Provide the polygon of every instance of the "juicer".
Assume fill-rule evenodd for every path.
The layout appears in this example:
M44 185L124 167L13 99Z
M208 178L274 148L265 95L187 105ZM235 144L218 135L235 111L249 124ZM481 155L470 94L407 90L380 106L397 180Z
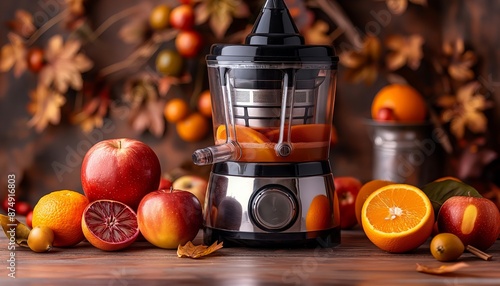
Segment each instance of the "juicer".
M331 46L315 45L305 45L304 38L300 35L284 2L268 0L264 5L245 43L240 45L214 44L206 58L212 102L214 145L193 152L193 162L198 165L213 164L209 180L204 209L204 243L210 244L216 241L224 241L224 245L269 246L315 246L330 247L340 243L340 228L338 202L334 189L333 177L329 160L330 138L332 126L338 58Z

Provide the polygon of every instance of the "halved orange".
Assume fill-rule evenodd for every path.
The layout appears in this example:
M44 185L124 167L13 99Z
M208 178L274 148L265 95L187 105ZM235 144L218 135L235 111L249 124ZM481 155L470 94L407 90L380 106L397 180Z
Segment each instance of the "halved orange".
M386 180L375 179L370 181L369 181L362 185L357 196L356 195L355 208L355 213L358 224L360 225L362 224L361 217L361 213L363 205L366 200L370 194L371 194L380 188L386 186L394 183Z
M291 126L291 142L328 142L331 140L330 135L332 128L332 124L302 124L300 125L295 125ZM279 129L275 129L266 133L267 138L273 142L277 142L279 138ZM286 129L284 133L285 139L286 141L288 132Z
M392 184L381 188L370 195L366 200L362 209L362 226L365 233L372 243L384 251L395 253L403 253L416 249L421 245L430 237L434 223L434 214L431 202L424 192L418 188L414 186L406 184Z
M240 125L235 125L236 139L239 143L264 143L269 142L269 139L261 133L249 127L244 126ZM226 125L220 125L216 131L216 141L225 141L227 138Z

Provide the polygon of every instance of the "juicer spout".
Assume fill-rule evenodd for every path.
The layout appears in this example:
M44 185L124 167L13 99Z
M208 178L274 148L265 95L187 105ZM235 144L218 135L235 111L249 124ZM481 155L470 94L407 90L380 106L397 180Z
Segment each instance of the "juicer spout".
M199 165L207 165L215 163L223 162L231 160L238 160L241 156L241 148L237 142L233 141L229 141L223 144L216 145L200 149L193 152L192 157L194 164Z

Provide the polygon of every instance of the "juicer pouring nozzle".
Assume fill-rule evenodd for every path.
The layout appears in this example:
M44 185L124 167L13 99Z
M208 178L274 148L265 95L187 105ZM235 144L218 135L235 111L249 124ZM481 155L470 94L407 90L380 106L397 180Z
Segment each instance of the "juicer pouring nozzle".
M216 145L200 149L193 152L192 157L193 163L197 165L207 165L233 160L238 160L241 156L241 148L237 142L230 140L223 144Z

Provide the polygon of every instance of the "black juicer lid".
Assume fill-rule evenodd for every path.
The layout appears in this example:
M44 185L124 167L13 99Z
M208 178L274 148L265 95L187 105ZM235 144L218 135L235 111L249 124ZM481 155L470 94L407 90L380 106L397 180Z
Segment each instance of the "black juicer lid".
M258 17L253 27L252 31L247 37L244 45L230 45L216 44L211 47L211 54L207 56L207 60L227 61L292 62L331 62L331 68L336 69L338 61L337 57L332 46L322 45L304 45L304 39L298 32L298 30L283 0L267 0Z

